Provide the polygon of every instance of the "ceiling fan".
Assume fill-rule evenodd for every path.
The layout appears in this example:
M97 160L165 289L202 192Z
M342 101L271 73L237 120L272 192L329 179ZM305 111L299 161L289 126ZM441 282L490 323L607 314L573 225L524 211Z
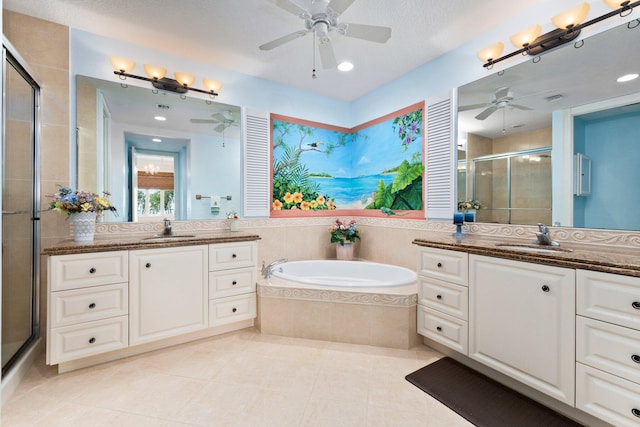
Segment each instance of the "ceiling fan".
M196 124L219 124L213 129L218 133L222 132L227 128L233 126L239 126L239 125L232 112L227 110L220 113L216 113L211 115L212 119L190 119L190 122Z
M261 45L259 49L267 51L273 49L298 38L302 37L311 32L319 41L320 60L324 69L329 69L336 66L336 61L329 33L334 32L341 35L384 44L391 37L391 28L379 26L345 23L340 22L339 17L356 0L312 0L308 9L304 9L290 0L276 0L276 5L286 11L291 13L304 20L304 29L299 30Z
M493 98L489 103L468 105L459 107L459 111L466 111L481 108L486 108L474 117L478 120L484 120L487 118L499 109L503 109L507 107L510 107L522 110L532 110L531 108L524 106L512 103L516 99L508 87L497 88L494 93Z

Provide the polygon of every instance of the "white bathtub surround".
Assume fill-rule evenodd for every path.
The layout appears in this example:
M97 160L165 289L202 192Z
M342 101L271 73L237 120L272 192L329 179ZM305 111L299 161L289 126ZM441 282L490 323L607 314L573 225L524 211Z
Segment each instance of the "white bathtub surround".
M373 262L361 261L308 260L287 262L277 265L272 272L272 276L284 280L323 288L328 287L336 290L373 289L378 290L382 288L410 285L415 285L418 276L414 271L401 267Z
M420 341L416 331L417 285L413 284L393 287L378 287L342 288L331 286L316 286L273 277L268 283L263 280L258 284L258 297L259 327L262 333L294 337L395 348L407 349L417 345ZM337 263L346 263L342 261L333 261Z

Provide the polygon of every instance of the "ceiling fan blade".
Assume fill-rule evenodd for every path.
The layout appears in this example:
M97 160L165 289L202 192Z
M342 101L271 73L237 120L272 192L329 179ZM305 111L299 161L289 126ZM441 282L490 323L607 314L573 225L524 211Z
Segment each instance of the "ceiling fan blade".
M308 12L289 0L276 0L276 5L282 9L292 14L301 18L306 19Z
M330 9L334 12L336 16L341 14L353 4L355 0L333 0L328 4L328 9Z
M219 122L223 122L226 118L220 113L217 113L210 115Z
M458 111L467 111L476 109L481 108L487 107L491 104L482 103L484 104L474 104L470 105L462 106L458 108Z
M259 50L270 50L274 48L278 47L288 42L304 36L308 31L301 30L284 36L259 46Z
M507 96L508 96L509 92L509 88L507 87L504 87L496 89L495 94L495 99L498 100Z
M320 40L319 46L319 50L321 62L324 69L330 69L336 67L337 63L331 42L329 38L324 38Z
M479 114L474 117L478 120L484 120L487 118L497 110L497 107L493 106L486 109Z
M509 104L509 106L520 110L523 110L527 111L532 110L532 108L520 105L514 104Z
M222 123L220 124L213 129L217 132L222 132L226 127L224 123Z
M190 122L196 124L206 124L215 123L219 123L219 121L218 120L202 119L190 119Z
M344 26L344 35L350 37L381 43L386 43L391 36L391 28L387 27L376 26L357 24L340 24Z

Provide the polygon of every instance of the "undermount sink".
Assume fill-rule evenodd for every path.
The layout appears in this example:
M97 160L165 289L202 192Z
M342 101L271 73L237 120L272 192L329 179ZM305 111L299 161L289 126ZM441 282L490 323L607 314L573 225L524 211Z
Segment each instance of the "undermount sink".
M158 235L147 237L140 240L147 242L167 242L179 240L183 239L187 239L197 237L194 235L178 234L166 235Z
M502 249L506 249L519 251L541 253L548 253L569 252L573 252L569 249L564 248L557 246L544 246L533 244L522 244L504 243L496 244L496 246Z

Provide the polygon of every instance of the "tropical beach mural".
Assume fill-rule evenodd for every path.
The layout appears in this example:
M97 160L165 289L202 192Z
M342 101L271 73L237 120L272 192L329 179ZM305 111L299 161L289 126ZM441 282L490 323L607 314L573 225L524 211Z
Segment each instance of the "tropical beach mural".
M321 124L276 116L272 119L273 145L273 188L272 211L291 210L314 211L341 209L367 209L388 212L398 210L422 210L423 140L422 136L423 108L419 105L412 109L393 114L353 129L344 129Z

